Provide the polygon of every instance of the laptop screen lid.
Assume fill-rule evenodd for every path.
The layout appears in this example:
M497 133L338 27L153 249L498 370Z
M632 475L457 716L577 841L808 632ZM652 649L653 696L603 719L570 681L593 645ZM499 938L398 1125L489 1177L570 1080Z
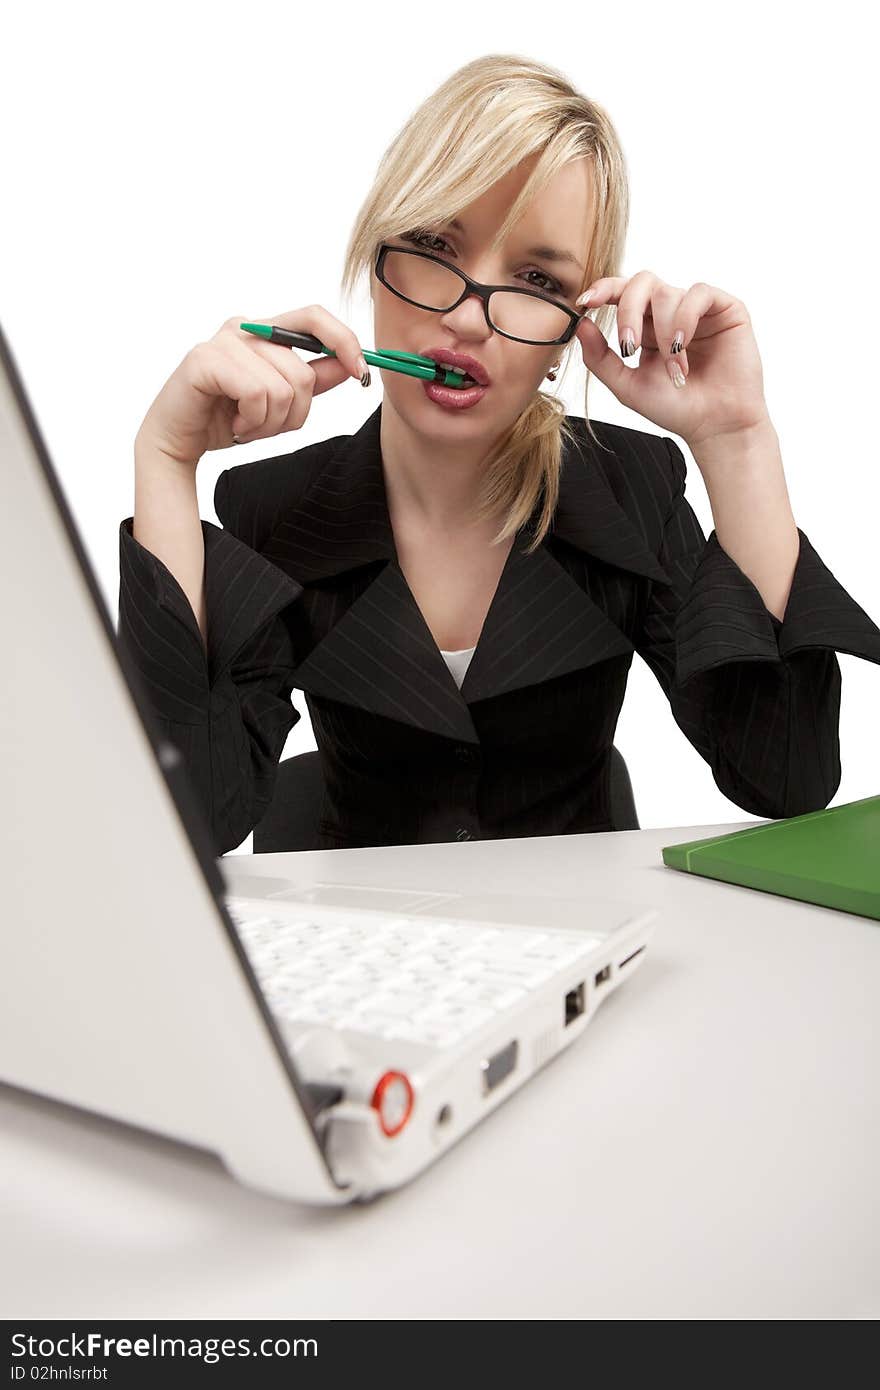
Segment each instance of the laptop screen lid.
M127 669L110 617L0 326L0 450L5 503L0 510L1 617L7 654L0 690L0 747L4 780L0 833L5 899L0 940L0 1080L219 1153L235 1175L250 1185L297 1200L334 1204L351 1198L332 1178L312 1122L309 1093L300 1083L224 906L225 883L179 756L156 728L134 671Z

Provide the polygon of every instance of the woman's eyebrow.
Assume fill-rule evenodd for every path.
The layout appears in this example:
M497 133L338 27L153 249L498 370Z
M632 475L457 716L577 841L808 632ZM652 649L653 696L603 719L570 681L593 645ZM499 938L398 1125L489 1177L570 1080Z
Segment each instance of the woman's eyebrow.
M584 268L574 255L570 252L542 244L533 246L524 250L524 254L546 260L573 264L583 272ZM448 219L447 225L465 234L465 229L459 219Z

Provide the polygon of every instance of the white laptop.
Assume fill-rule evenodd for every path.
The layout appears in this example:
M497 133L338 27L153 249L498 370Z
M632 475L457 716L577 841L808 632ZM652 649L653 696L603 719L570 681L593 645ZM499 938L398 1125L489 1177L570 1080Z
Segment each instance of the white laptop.
M0 942L0 1081L209 1150L249 1186L304 1203L337 1204L369 1199L414 1177L581 1035L600 1003L638 968L657 915L652 907L613 901L457 893L453 881L430 891L333 881L334 850L278 859L291 878L246 873L247 858L235 855L232 893L175 747L160 736L133 671L125 670L111 620L5 340L0 330L0 411L2 620L5 667L0 689L4 919Z

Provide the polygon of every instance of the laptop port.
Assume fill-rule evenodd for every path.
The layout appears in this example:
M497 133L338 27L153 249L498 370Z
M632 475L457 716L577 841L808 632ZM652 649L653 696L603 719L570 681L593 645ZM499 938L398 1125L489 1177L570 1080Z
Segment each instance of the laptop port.
M581 983L565 995L565 1026L569 1025L585 1012L585 981Z
M618 963L618 969L620 969L628 964L640 954L645 949L644 945L633 952L627 957Z
M482 1061L483 1093L488 1094L494 1089L509 1075L514 1071L518 1057L518 1040L513 1040L506 1046L491 1057Z
M595 976L595 985L598 986L610 979L611 971L610 965L600 970Z

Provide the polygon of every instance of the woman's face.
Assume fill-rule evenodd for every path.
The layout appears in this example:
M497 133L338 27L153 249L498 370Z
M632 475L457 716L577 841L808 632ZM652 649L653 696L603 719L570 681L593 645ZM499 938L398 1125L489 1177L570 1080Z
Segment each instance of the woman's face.
M374 268L370 275L376 349L391 349L430 356L442 348L471 355L485 367L491 382L475 405L463 409L431 400L420 380L389 371L382 374L384 397L414 431L438 440L491 441L518 417L540 387L549 369L560 360L565 346L536 346L518 342L494 332L488 325L481 300L472 294L450 312L433 312L405 302L377 280ZM498 251L491 251L491 240L530 173L537 155L522 163L457 215L458 228L449 223L429 226L415 241L405 236L389 237L389 245L426 251L484 283L546 290L572 310L584 278L584 261L592 226L592 206L586 158L562 167L535 200ZM575 258L570 260L535 254L534 248L551 248Z

